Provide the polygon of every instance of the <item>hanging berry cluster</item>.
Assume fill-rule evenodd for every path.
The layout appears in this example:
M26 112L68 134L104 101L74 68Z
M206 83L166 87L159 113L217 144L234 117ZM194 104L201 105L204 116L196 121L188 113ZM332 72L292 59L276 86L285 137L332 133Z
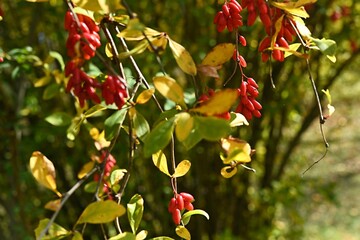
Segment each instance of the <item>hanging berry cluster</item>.
M262 116L261 115L260 111L262 108L261 104L254 98L257 98L259 94L258 89L258 85L254 79L252 78L247 78L246 81L242 80L240 87L238 90L240 96L240 100L238 105L235 111L236 112L243 114L247 120L251 120L253 116L258 118Z
M172 214L172 218L175 224L178 225L180 224L181 220L181 215L182 211L186 210L190 211L194 209L192 202L194 202L194 198L191 194L183 192L182 193L176 194L175 195L170 201L168 207L168 211Z
M215 17L214 22L217 26L218 33L219 32L221 32L226 28L231 32L239 27L243 25L242 18L243 17L239 14L242 10L242 8L240 4L235 0L230 0L229 2L225 2L223 6L222 7L222 11L219 11Z
M101 153L100 160L97 156L99 163L103 163L105 160L106 158L106 162L104 164L104 176L102 180L103 184L103 192L109 197L107 198L112 198L110 184L105 180L108 179L112 171L116 164L116 160L112 154L108 153L108 151L106 151L102 150ZM96 174L94 174L94 181L100 181L100 174L98 173Z
M86 100L91 100L99 104L101 100L97 92L97 89L102 92L102 96L105 100L106 104L111 104L115 103L119 109L125 104L125 100L128 96L127 89L124 80L117 76L107 76L103 84L99 82L94 78L87 75L82 68L86 61L94 57L96 52L96 49L101 46L99 33L99 28L90 17L80 14L75 14L79 22L75 21L75 17L72 12L68 11L65 16L65 21L64 25L69 34L66 44L67 52L68 56L72 59L66 64L65 71L65 76L69 78L66 89L69 93L71 90L73 94L78 97L81 108L84 106Z

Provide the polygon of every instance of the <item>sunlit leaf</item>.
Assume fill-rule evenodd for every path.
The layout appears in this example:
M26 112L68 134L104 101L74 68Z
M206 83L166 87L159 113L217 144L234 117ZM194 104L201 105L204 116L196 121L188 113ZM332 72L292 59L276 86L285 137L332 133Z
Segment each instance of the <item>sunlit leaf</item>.
M127 205L127 213L129 222L133 233L136 234L137 230L139 226L143 215L144 207L144 201L141 195L137 194L135 194L130 200L128 204Z
M181 69L181 70L190 75L194 76L198 73L197 72L196 66L191 56L187 50L181 45L169 38L169 45L172 51L174 57L178 65Z
M305 38L306 39L310 38L311 37L311 33L309 29L306 26L303 20L299 17L292 16L292 20L294 20L296 26L301 36Z
M191 235L190 233L184 226L180 225L176 227L175 231L178 236L186 240L190 240L191 239Z
M72 233L61 226L55 223L52 223L47 233L41 240L60 239L64 238L70 235ZM46 219L48 218L40 220L38 227L35 229L35 233L36 239L40 239L40 235L47 225L49 223L50 219Z
M139 41L144 39L145 38L144 33L147 37L151 38L149 37L157 36L161 34L160 32L150 28L146 27L145 28L145 29L132 29L131 26L129 27L117 34L118 37L122 37L128 41ZM143 30L143 32L141 31Z
M124 232L122 233L117 235L110 238L108 239L111 240L136 240L136 235L132 233L128 232Z
M165 236L160 236L158 237L157 237L149 239L150 240L173 240L175 239Z
M35 2L33 3L38 2L47 2L50 0L25 0L29 2Z
M88 205L82 213L79 218L77 222L77 224L87 223L98 224L106 223L115 220L115 218L120 216L124 214L126 211L124 207L111 200L105 200L107 201L102 201L94 202Z
M281 30L283 25L283 21L284 15L280 15L282 16L280 17L276 20L275 27L275 31L272 37L272 39L271 46L275 46L276 41L278 37L278 35Z
M251 157L250 156L251 152L251 148L249 144L245 141L239 139L233 138L224 138L222 139L221 140L221 145L227 154L227 155L226 159L223 159L224 164L228 164L232 162L233 161L246 163L251 161Z
M93 161L91 161L87 163L83 165L83 166L79 172L77 176L80 180L82 178L94 168L95 164L95 162Z
M153 82L156 89L166 98L184 107L186 107L186 105L184 99L184 93L182 87L172 78L168 76L157 76L153 78Z
M139 232L136 236L136 240L142 240L146 239L146 238L148 234L149 233L145 230L143 230Z
M59 209L61 201L61 199L55 199L57 200L52 200L46 203L44 207L46 209L53 211L57 211Z
M179 177L183 176L189 171L191 166L191 162L187 160L184 160L180 162L176 167L174 174L173 173L172 177Z
M167 146L171 139L174 128L174 122L175 118L171 118L160 123L154 128L146 138L144 142L144 155L147 157L151 156L154 153L158 152L158 151L163 149Z
M117 10L121 9L125 9L125 7L119 2L121 1L115 0L98 0L100 6L102 10L106 13L112 13L116 11ZM88 0L91 1L93 0Z
M73 3L78 7L95 12L96 11L102 10L101 5L100 7L99 1L95 0L72 0Z
M301 43L292 43L294 44L290 44L288 49L287 50L286 52L285 50L284 56L285 58L294 54L295 51L296 53L298 49L301 45Z
M102 111L108 108L105 107L105 106L98 104L96 105L95 105L86 111L85 110L84 117L87 118L92 117L97 115L98 114Z
M322 92L326 95L328 102L327 106L328 110L328 117L330 117L335 111L335 107L331 105L332 101L331 96L329 89L325 90L323 88Z
M235 49L235 45L231 43L222 43L217 45L205 56L205 57L201 63L201 65L205 65L215 67L223 64L229 61L232 57Z
M212 96L211 96L209 100L203 103L198 107L191 109L191 111L192 111L206 115L211 116L218 114L221 114L225 112L228 112L232 106L238 98L238 93L236 89L226 89L218 91Z
M73 234L72 240L83 240L83 237L81 233L77 231L76 230Z
M306 6L304 5L312 4L318 1L316 0L297 0L295 3L295 7Z
M46 121L51 124L55 126L63 126L70 125L71 121L72 120L70 115L68 113L62 112L56 112L45 118L45 122Z
M209 214L203 210L199 209L195 209L197 210L192 210L187 212L182 216L182 220L185 226L186 225L187 225L190 220L191 216L196 215L200 215L204 216L208 221L210 218Z
M232 116L235 115L235 117L232 117L230 124L231 127L235 127L245 125L249 125L249 124L245 117L243 117L245 116L239 113L236 113L232 112L231 114Z
M105 135L105 131L102 131L100 134L99 131L97 128L91 128L89 133L95 142L95 145L96 149L100 151L101 149L106 148L110 146L111 142L106 140Z
M189 113L185 112L183 112L176 115L176 122L175 131L177 139L181 142L185 140L193 129L194 125L194 120Z
M223 167L221 170L221 175L225 178L230 178L234 176L237 172L237 167L225 166L227 167Z
M130 56L142 53L143 52L148 48L149 44L149 42L145 39L141 41L132 49L130 51L124 52L119 53L118 58L121 60L129 57Z
M149 101L155 92L155 89L151 88L149 89L147 89L140 93L136 100L136 103L139 104L144 104Z
M61 197L61 193L57 191L57 188L55 180L56 177L55 168L52 162L45 156L40 152L38 151L34 151L30 159L30 169L32 174L39 183L45 187L53 191L60 197Z
M127 172L127 170L125 169L117 169L113 171L112 170L110 177L110 183L112 186L116 184L123 179L123 178Z
M113 52L112 47L110 43L106 43L105 48L105 53L108 58L112 58L113 56Z
M309 16L304 7L303 7L305 1L302 1L302 3L292 2L279 2L271 1L271 5L275 6L275 7L283 10L287 13L292 15L304 18L308 18ZM306 2L311 2L312 1L308 1Z
M161 151L156 152L158 153L152 154L152 159L155 166L162 172L169 176L171 176L168 169L167 160L165 154Z

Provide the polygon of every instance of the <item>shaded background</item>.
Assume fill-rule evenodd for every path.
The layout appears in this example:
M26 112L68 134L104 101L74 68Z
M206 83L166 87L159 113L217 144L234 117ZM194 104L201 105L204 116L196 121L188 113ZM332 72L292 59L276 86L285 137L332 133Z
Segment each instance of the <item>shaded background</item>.
M241 32L248 39L249 47L240 49L249 64L244 73L258 81L260 87L263 118L251 122L250 127L242 128L234 134L249 141L256 152L251 166L257 170L257 174L241 169L233 179L224 179L219 175L222 164L218 154L220 146L205 141L187 153L179 146L176 158L188 158L193 162L190 174L179 180L179 189L193 194L196 199L195 206L208 212L212 218L209 222L201 217L194 217L189 225L194 239L360 239L359 175L360 165L358 160L359 150L358 104L360 89L358 81L359 71L359 52L360 3L354 0L332 1L319 0L309 11L311 18L305 21L314 36L334 39L338 44L337 62L333 64L320 54L314 53L310 61L319 90L330 88L336 112L326 123L324 127L330 146L327 156L302 178L301 173L314 161L321 157L325 149L319 129L317 110L304 62L291 56L283 63L273 63L273 73L276 89L272 89L269 78L269 65L261 62L256 48L264 33L260 24L250 27L242 27ZM34 87L35 80L45 76L44 65L50 51L58 51L66 60L65 45L67 34L63 29L63 18L66 8L60 0L34 4L18 0L7 0L0 2L4 15L4 20L0 22L0 48L14 57L0 64L0 151L1 155L0 174L0 239L33 239L33 232L40 219L51 216L51 212L42 207L56 195L37 184L28 169L28 162L32 152L38 149L54 162L57 172L58 189L64 193L77 181L76 174L96 150L84 125L75 141L68 140L66 134L68 126L56 127L43 120L58 110L75 116L74 100L56 82L56 75L51 75L49 85L42 87ZM182 0L178 1L128 1L132 9L137 12L142 22L148 26L168 33L170 37L187 47L197 64L216 43L233 41L230 34L216 32L212 20L219 7L215 1ZM149 231L151 236L167 235L174 236L174 227L166 207L171 195L169 179L157 170L149 159L144 159L140 151L135 160L135 167L124 197L124 202L137 192L145 198L145 213L141 228ZM92 195L79 189L62 210L56 222L70 229L84 207L92 201ZM192 86L188 78L179 71L169 49L161 56L167 72L182 83L184 88ZM145 76L149 79L160 70L152 54L143 54L136 58ZM114 150L119 167L126 168L126 137L121 137ZM152 122L157 118L156 106L152 104L138 110ZM86 230L85 239L101 239L99 227L89 225ZM102 128L106 114L90 120L88 124ZM233 65L228 64L222 73L225 79L231 74ZM235 87L239 84L241 75L237 75L229 85ZM49 70L60 69L57 63L49 62ZM95 58L93 63L102 70L102 64ZM114 226L108 225L109 232L114 234ZM219 86L220 82L211 82L212 86ZM127 228L125 216L122 224Z

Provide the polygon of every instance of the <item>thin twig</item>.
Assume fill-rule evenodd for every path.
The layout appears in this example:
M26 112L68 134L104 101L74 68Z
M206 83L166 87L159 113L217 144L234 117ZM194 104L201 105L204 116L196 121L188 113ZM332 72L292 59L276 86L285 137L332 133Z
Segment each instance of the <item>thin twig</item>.
M46 234L51 226L54 222L58 215L60 211L69 198L85 181L99 169L96 167L89 172L72 187L69 191L64 194L61 200L60 204L58 208L52 216L51 218L44 229L41 232L37 240L41 240Z

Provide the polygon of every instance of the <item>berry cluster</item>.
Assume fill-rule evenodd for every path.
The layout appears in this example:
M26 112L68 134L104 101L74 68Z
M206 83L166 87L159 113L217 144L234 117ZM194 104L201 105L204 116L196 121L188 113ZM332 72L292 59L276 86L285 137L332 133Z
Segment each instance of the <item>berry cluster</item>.
M112 197L110 185L105 179L108 179L116 163L116 160L113 155L109 153L106 151L102 151L99 161L101 164L106 158L106 161L104 167L104 178L102 179L103 183L103 187L102 191L107 195L109 199L112 199ZM95 173L94 176L93 180L96 181L100 181L100 175L99 173Z
M235 0L231 0L229 1L225 1L225 2L222 7L222 11L219 11L216 15L214 19L214 24L218 25L217 26L217 32L222 32L227 26L227 29L231 32L239 27L243 25L242 18L243 17L239 14L242 10L242 8L240 4Z
M99 33L99 28L90 17L80 14L75 14L79 22L75 22L75 17L72 13L68 11L65 16L65 29L70 33L66 43L67 53L71 60L66 64L65 71L65 76L69 78L66 89L68 92L72 91L74 95L78 97L81 107L83 107L86 100L91 100L97 103L101 102L100 98L96 91L97 89L101 90L103 99L105 100L106 104L111 104L115 103L119 109L125 104L125 100L128 96L126 85L124 80L117 76L107 76L104 82L101 84L96 79L89 76L81 69L85 62L95 56L96 49L101 45Z
M215 91L213 89L209 88L207 94L203 94L199 97L198 102L200 105L205 102L209 100L211 97L215 95ZM220 118L227 119L225 120L230 120L231 117L230 112L226 112L219 114L213 116Z
M276 31L275 27L277 22L284 14L282 10L277 8L269 7L265 0L245 0L242 2L244 8L247 8L248 12L248 19L247 23L249 26L253 25L258 15L265 28L267 35L261 42L259 46L259 52L262 52L262 61L266 62L270 58L270 54L271 54L273 59L279 61L284 61L284 51L275 48L280 47L285 48L289 48L288 42L292 42L294 37L296 35L296 31L294 30L295 24L291 24L291 20L285 17L282 20L281 25L274 44L271 46L271 40L273 35ZM271 47L276 49L274 49L269 53L267 49Z
M125 103L125 99L128 98L128 94L126 86L124 80L120 79L121 78L117 76L113 76L109 75L106 79L102 85L102 95L106 103L107 104L111 104L115 103L120 110Z
M243 114L247 120L251 120L253 116L258 118L262 116L261 115L260 111L262 108L261 104L254 98L257 98L259 94L258 89L258 85L254 79L252 78L247 78L247 81L243 80L241 83L240 87L238 90L240 96L240 100L235 112Z
M194 198L191 194L183 192L182 193L176 194L175 195L170 201L168 207L168 211L172 214L172 218L175 224L178 225L180 224L181 220L181 211L186 210L190 211L194 209L192 202L194 202Z

